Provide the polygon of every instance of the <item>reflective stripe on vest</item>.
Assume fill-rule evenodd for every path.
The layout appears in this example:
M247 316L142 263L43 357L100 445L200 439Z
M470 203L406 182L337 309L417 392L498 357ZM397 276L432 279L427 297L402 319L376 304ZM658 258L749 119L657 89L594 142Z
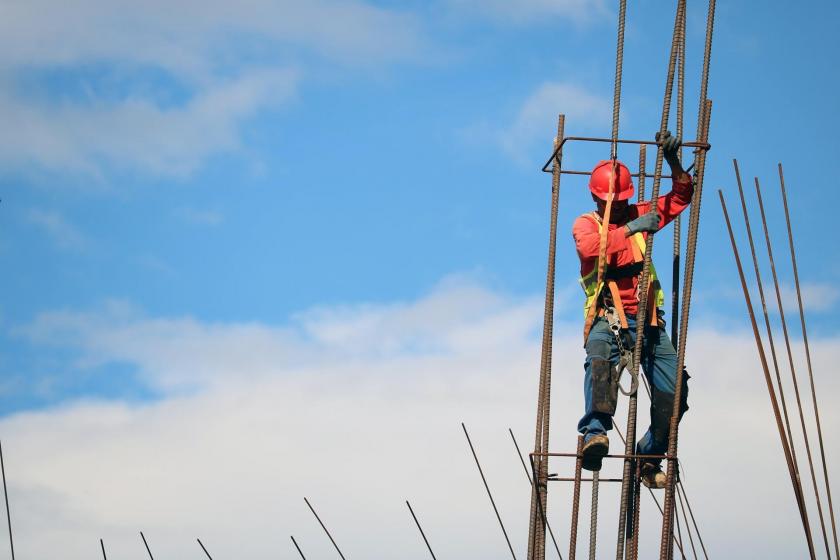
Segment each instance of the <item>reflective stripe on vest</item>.
M584 305L584 318L588 316L590 307L594 304L598 295L604 287L604 281L597 283L597 274L598 266L597 263L587 275L580 278L579 281L584 291L586 298ZM655 303L657 308L661 308L664 304L665 296L657 278L656 269L651 261L649 272L649 285L654 287L655 291ZM634 263L643 262L646 249L646 244L642 233L636 233L632 237L636 244L638 251L633 250L634 258ZM595 212L584 215L596 222L600 234L603 225Z

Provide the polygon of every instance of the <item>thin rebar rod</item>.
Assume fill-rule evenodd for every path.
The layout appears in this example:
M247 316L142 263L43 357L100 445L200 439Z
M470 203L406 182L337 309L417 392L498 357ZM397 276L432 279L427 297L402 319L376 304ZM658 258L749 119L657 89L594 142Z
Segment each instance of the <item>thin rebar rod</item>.
M796 453L780 371L764 292L762 280L753 240L752 232L737 159L733 159L733 163L745 224L748 239L763 313L774 370L776 377L779 397L781 402L787 437L790 448L797 480L801 483Z
M103 558L103 560L107 560L106 552L105 549L103 539L100 538L100 542Z
M613 101L611 157L614 161L617 157L617 143L619 127L620 104L622 84L624 40L625 32L626 0L620 0L619 4L618 25L616 53L616 61L614 87L614 97Z
M297 551L303 560L306 560L304 555L300 547L294 537L295 536L290 536L291 540Z
M802 300L794 245L782 164L778 163L778 167L782 197L783 199L790 251L795 282L803 340L805 348L807 366L808 370L812 400L815 416L825 485L831 521L835 551L835 558L840 559L840 547L838 547L838 540L834 512L824 448L822 432L810 354Z
M685 522L686 530L689 540L693 554L695 560L698 560L698 556L692 535L691 529L688 523L688 518L685 507L683 499L681 494L677 490L676 496L682 512L683 519Z
M428 540L413 510L408 500L406 500L406 504L417 527L428 549L430 554L434 560L436 560L436 558Z
M664 514L664 511L652 489L646 487L652 499L659 510L660 514ZM682 543L678 539L676 535L672 533L673 540L682 554ZM627 443L619 427L616 424L614 427L616 431L623 443ZM635 541L635 545L636 549L635 554L638 555L638 530L636 530ZM638 527L638 519L635 526ZM645 457L640 455L637 457Z
M639 148L639 164L638 197L638 201L641 202L644 200L645 190L646 164L646 145L641 145Z
M647 319L647 312L650 281L650 268L655 237L654 233L650 233L647 237L642 273L638 285L639 302L636 317L636 337L631 368L634 376L638 376ZM659 131L661 140L667 129L673 91L675 69L682 18L685 10L685 0L680 0L677 5L667 73ZM634 461L625 459L623 467L623 477L617 535L616 560L624 559L625 539L632 539L632 535L625 535L628 505ZM635 391L629 398L625 451L628 455L633 452L636 438L637 406L637 395ZM650 208L657 213L663 161L663 151L660 144L657 148Z
M685 490L684 485L680 479L677 484L677 488L678 492L681 492L685 500L686 505L696 534L705 558L707 560L708 560L708 555L694 515L691 506L689 499Z
M664 503L664 519L660 542L660 560L670 560L673 556L673 547L668 536L671 531L671 525L674 512L674 488L677 478L678 425L681 413L687 337L694 273L705 167L707 153L701 150L696 156L696 165L694 181L694 192L692 197L686 245L686 255L682 295L683 299L681 308L680 329L677 347L677 362L674 401L669 429L667 470ZM703 112L704 120L699 133L708 140L712 107L712 101L706 98Z
M5 472L5 468L2 449L2 442L0 442L0 471L2 471L2 476L6 511L11 555L12 560L15 560L15 555L13 541L13 535L11 521L9 502L7 486Z
M150 550L149 546L145 537L142 531L141 530L140 534L148 554L151 560L154 560L153 556Z
M575 471L575 479L573 489L572 512L569 551L568 560L575 560L576 556L579 510L582 461L583 436L578 436L577 443Z
M681 216L677 215L673 222L672 282L671 303L671 341L674 346L678 343L679 307L679 288L681 253ZM684 112L684 89L686 58L685 54L686 40L686 9L683 7L683 15L680 27L680 39L678 47L677 99L676 122L676 136L682 140L683 134ZM683 150L680 146L678 153L679 161L683 162Z
M740 258L726 205L722 191L718 190L719 197L736 263L753 332L773 411L779 435L797 503L799 507L804 530L809 550L810 558L815 559L815 553L806 516L802 515L803 509L802 496L794 472L790 450L785 435L778 403L773 386L766 357L754 313L752 302Z
M680 519L676 509L675 511L675 518L676 532L678 536L680 541L683 541L681 530L681 526ZM684 552L681 550L681 560L687 560Z
M637 460L634 480L632 488L633 506L632 517L628 515L628 520L632 519L632 527L631 538L628 553L628 560L637 560L639 551L639 540L640 506L641 486L640 482L641 468L641 463Z
M756 195L758 199L767 251L774 283L775 292L791 374L801 426L803 434L811 478L815 495L819 518L827 557L831 559L831 553L819 489L816 476L808 431L806 426L799 388L784 311L778 277L777 275L761 192L758 178L756 176L755 181ZM798 477L799 475L798 465L793 440L791 440L791 450ZM800 488L803 483L800 479Z
M534 452L547 452L549 443L550 398L555 284L557 221L559 203L560 171L562 164L562 150L555 161L552 176L551 210L547 269L540 371L540 378ZM545 560L545 528L543 520L546 516L547 506L547 486L540 485L540 479L547 478L547 460L541 457L537 459L537 478L532 486L528 554L529 560ZM555 145L563 142L565 117L561 113L558 117L557 133Z
M533 480L531 475L525 462L517 441L511 429L509 427L509 431L516 451L524 470L528 481L530 485L533 485ZM542 520L545 524L549 532L553 544L560 560L564 560L561 554L551 526L548 522L541 509Z
M196 540L209 560L212 560L212 556L211 556L206 548L199 538L196 539Z
M669 434L669 451L672 447L676 455L678 431L677 427L679 416L680 397L682 389L682 373L684 366L685 338L687 334L687 325L694 265L694 254L699 223L699 216L706 152L702 151L695 156L697 169L695 173L696 185L689 222L687 240L687 257L683 295L683 300L678 341L678 362L674 409ZM711 106L708 96L708 84L715 16L716 0L709 0L706 21L706 30L697 123L697 134L704 137L703 142L708 142ZM673 549L669 535L673 509L676 462L669 460L665 496L665 517L660 542L660 560L669 560L673 555Z
M516 560L516 556L505 528L494 499L484 474L475 450L469 435L464 423L462 422L461 424L468 443L485 488L500 526L509 549L514 560Z
M597 536L598 508L599 489L600 475L599 471L594 471L592 479L592 487L590 517L589 557L589 560L595 560L596 556Z
M305 502L317 520L335 548L342 560L346 560L343 554L339 548L337 544L317 513L306 497L303 498Z

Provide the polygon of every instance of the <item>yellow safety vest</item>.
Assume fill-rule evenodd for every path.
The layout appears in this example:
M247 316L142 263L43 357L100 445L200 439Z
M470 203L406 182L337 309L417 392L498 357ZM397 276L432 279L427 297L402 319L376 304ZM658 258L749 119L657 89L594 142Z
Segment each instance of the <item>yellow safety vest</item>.
M598 266L596 262L596 266L586 275L581 277L579 281L584 291L586 298L584 305L584 318L588 317L591 306L595 304L597 298L604 286L604 281L597 283L597 276ZM655 304L658 309L664 305L665 296L658 280L655 268L651 261L649 272L649 285L654 287L655 291ZM642 233L636 233L632 237L638 247L639 253L634 252L634 262L643 262L646 249L646 244ZM597 223L600 234L603 226L600 217L596 213L586 214Z

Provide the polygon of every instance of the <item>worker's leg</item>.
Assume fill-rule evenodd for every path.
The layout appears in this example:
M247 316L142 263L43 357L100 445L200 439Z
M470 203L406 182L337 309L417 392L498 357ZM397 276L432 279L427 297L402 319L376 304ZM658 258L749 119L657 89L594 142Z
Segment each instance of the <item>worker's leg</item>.
M673 411L676 380L677 355L664 326L646 328L641 364L651 387L651 423L647 432L638 443L637 452L643 454L663 454L667 451L670 423ZM688 408L687 404L688 388L687 382L688 376L684 375L682 384L680 418Z
M593 324L585 346L587 355L584 366L585 371L584 382L585 414L581 419L577 427L586 440L597 434L603 434L612 428L612 415L614 414L617 397L617 381L614 374L614 368L618 361L618 349L614 337L606 321L602 318L597 318Z

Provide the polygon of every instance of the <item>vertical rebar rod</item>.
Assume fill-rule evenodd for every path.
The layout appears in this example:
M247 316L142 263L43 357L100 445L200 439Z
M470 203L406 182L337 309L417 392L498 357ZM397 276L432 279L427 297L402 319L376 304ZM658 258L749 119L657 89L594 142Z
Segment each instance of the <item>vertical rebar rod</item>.
M590 521L589 554L589 560L596 560L597 533L598 513L599 483L599 471L594 471L592 478Z
M618 25L616 55L616 62L614 88L613 113L612 118L612 127L611 160L617 159L617 143L619 128L620 104L622 84L623 64L623 56L625 29L626 5L626 0L620 0L619 4Z
M645 188L646 162L646 144L641 144L639 148L639 175L638 184L639 188L638 201L641 202L644 200Z
M701 535L688 497L683 484L682 481L678 481L677 486L677 491L682 493L685 500L686 505L696 534L705 558L707 560L708 560L708 555Z
M645 253L641 277L638 284L639 301L636 316L636 338L634 347L632 368L634 376L638 376L646 326L648 319L647 314L650 280L650 268L655 236L652 232L647 236ZM672 101L675 69L681 24L685 8L684 0L678 1L675 19L659 129L660 139L666 131ZM616 560L624 560L625 540L632 540L632 535L626 535L628 502L633 471L633 459L625 458L623 468L620 508L617 533ZM629 398L625 451L626 456L633 454L636 439L637 393L633 393ZM662 174L663 152L661 145L658 145L656 154L650 207L652 211L658 211L658 200Z
M578 436L577 444L575 470L573 492L572 510L569 552L568 556L569 560L575 560L576 556L579 510L582 461L583 436Z
M208 558L210 560L212 560L212 556L211 556L206 548L199 538L196 538L197 541L203 551Z
M480 463L470 437L463 421L461 424L469 446L473 456L485 488L502 531L508 547L514 560L516 560L516 556L505 528L494 499L484 474Z
M306 497L303 498L305 502L313 514L332 543L342 560L346 560L343 554L327 528L326 527Z
M632 525L631 538L628 553L628 560L638 560L639 534L640 512L640 485L641 463L636 460L635 465L634 481L632 488L633 505L632 516L628 516L628 520L632 520Z
M295 536L290 536L291 540L297 551L303 560L306 560L304 555L300 547L294 537Z
M676 533L680 541L684 541L682 536L680 518L676 509L675 512L675 519ZM687 560L684 551L681 551L681 560Z
M103 540L104 539L100 538L100 544L103 557L103 560L107 560L107 558Z
M148 554L151 560L154 560L153 556L150 550L149 546L145 537L142 531L141 530L140 534Z
M743 191L739 168L737 160L733 158L733 163L745 224L748 239L755 272L757 285L767 333L774 370L776 377L779 397L781 402L787 437L790 448L797 480L801 483L796 453L786 402L775 346L774 340L768 313L761 275L755 249L745 197Z
M808 370L812 400L815 416L824 478L831 521L835 551L835 558L840 559L840 547L838 547L838 539L825 455L821 425L814 381L804 313L804 307L802 301L798 272L786 191L782 164L778 163L778 168L788 234L789 244L796 289L803 340L805 348L807 366Z
M525 472L528 481L530 485L533 485L533 481L531 473L529 473L528 468L525 462L517 441L511 429L509 427L509 431L517 454ZM562 554L560 553L558 545L551 526L545 517L544 513L541 509L540 513L542 517L542 522L546 525L554 547L559 558L563 560ZM533 458L532 460L532 468L533 466Z
M808 432L806 425L789 337L779 283L774 260L759 181L756 176L755 181L756 196L758 200L767 251L772 273L777 303L789 364L806 451L812 483L814 490L823 539L827 557L831 558L831 554L825 522L821 499L815 471ZM791 440L791 450L798 477L799 471L793 440ZM803 483L800 479L800 489Z
M549 440L550 400L555 282L557 222L562 161L562 150L559 150L553 163L550 225L542 342L541 352L540 377L534 453L548 453ZM538 455L536 459L537 463L537 477L532 486L528 552L528 560L545 560L545 525L543 520L546 516L547 506L547 484L543 486L541 481L547 478L548 456ZM565 116L561 114L558 118L557 135L555 139L555 149L563 143Z
M2 476L6 511L7 517L7 522L12 560L15 560L15 555L13 541L13 535L11 521L9 502L7 486L5 472L5 468L2 449L2 442L0 442L0 471L2 471Z
M406 504L417 527L428 549L430 554L434 560L436 560L435 556L428 540L408 500L406 500Z
M801 493L795 477L790 450L785 435L778 403L773 386L766 357L754 313L752 302L740 258L722 190L718 190L719 197L725 220L745 299L746 304L758 351L778 431L789 472L795 496L801 513L803 509ZM810 558L815 559L815 554L809 526L806 517L801 515L802 522L806 537Z
M671 343L676 346L678 342L679 308L679 288L681 253L681 216L677 215L673 222L672 282L671 305L672 309L671 320ZM686 40L686 10L684 7L680 29L680 39L678 47L677 103L676 120L676 134L678 138L683 138L684 126L684 89L686 58L685 54ZM679 147L679 161L683 162L683 148Z
M681 308L680 327L677 348L677 363L674 402L669 429L667 470L664 503L664 517L660 543L660 560L670 560L673 555L673 547L670 535L672 531L671 527L674 513L674 488L677 478L678 427L681 411L687 335L696 256L696 251L707 151L698 150L695 161L694 191L691 205L688 228L685 266L682 295L683 299ZM699 135L704 143L708 141L712 104L712 100L706 99L703 112L704 120Z

